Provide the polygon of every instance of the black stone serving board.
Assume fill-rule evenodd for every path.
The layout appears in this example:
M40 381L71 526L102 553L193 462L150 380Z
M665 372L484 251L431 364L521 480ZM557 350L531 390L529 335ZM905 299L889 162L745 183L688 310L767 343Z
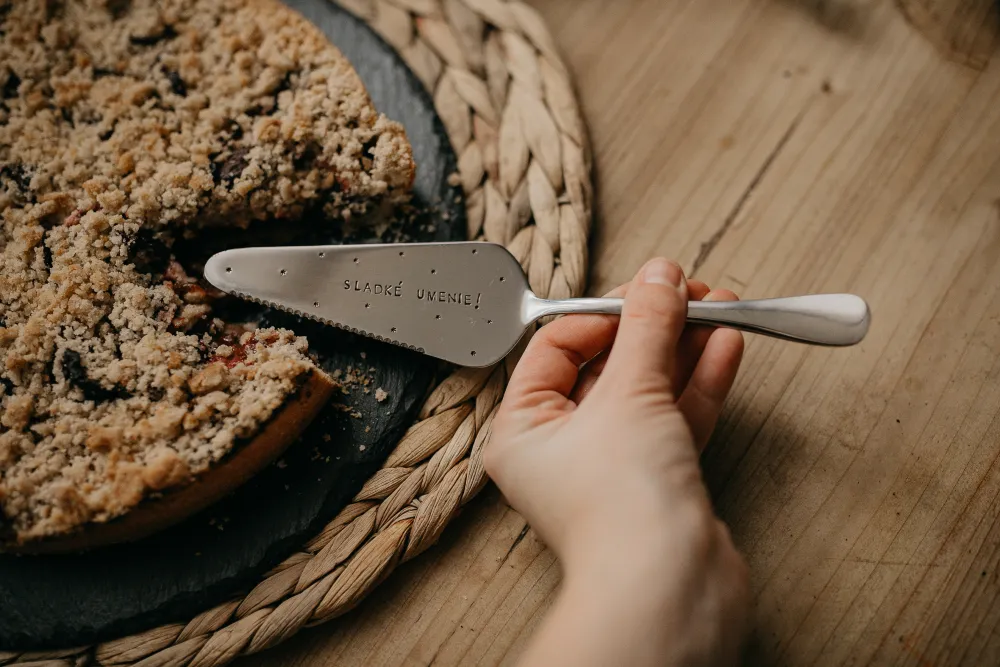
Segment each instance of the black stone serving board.
M267 323L286 326L307 337L325 369L362 369L372 380L367 393L360 387L333 400L356 414L329 406L280 460L222 502L182 524L143 541L82 554L55 556L0 556L0 650L27 650L88 644L142 631L163 623L184 622L204 610L252 587L265 572L300 547L306 539L345 506L380 465L413 419L439 366L429 357L270 311L257 314ZM461 240L466 230L462 192L447 183L458 164L430 96L394 50L362 22L326 0L288 0L288 4L319 26L356 68L379 111L405 125L418 167L414 193L419 214L408 227L411 240ZM252 235L223 239L228 247L261 244ZM384 402L375 401L376 387L389 393ZM338 229L326 242L341 242ZM378 242L372 237L348 242Z

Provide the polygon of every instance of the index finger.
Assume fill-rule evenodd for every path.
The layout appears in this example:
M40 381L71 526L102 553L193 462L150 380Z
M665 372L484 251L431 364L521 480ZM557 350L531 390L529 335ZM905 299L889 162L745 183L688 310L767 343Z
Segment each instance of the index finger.
M569 396L577 381L581 367L613 344L619 321L618 316L600 315L568 315L560 318L542 327L530 342L516 367L508 384L506 394L507 400L517 401L541 392L555 392L565 397ZM624 296L629 286L625 284L608 293L606 297L615 298Z

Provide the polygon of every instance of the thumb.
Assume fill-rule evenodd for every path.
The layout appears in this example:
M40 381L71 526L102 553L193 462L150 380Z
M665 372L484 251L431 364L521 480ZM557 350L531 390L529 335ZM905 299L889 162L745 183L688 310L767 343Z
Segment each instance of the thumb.
M671 388L678 343L686 322L688 294L686 279L680 265L661 258L650 260L641 270L627 292L616 339L604 372L629 386L638 386L670 392Z

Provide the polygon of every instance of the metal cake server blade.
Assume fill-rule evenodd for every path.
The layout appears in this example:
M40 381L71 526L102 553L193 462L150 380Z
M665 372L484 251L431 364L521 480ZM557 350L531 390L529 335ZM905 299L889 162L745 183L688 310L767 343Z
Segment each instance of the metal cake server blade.
M205 278L220 290L464 366L485 367L502 360L516 345L530 324L545 316L576 313L621 314L622 299L586 298L553 301L539 298L531 291L521 266L503 246L479 242L277 247L232 249L211 256L205 267ZM688 322L733 328L799 342L827 346L847 346L859 343L869 330L870 312L865 300L847 293L732 302L689 302Z

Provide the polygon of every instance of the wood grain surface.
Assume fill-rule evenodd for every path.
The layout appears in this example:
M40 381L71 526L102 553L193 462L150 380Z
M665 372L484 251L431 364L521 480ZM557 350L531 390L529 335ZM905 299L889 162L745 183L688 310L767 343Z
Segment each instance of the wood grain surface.
M1000 665L1000 107L1000 58L989 50L980 62L951 58L892 2L775 0L535 0L572 67L595 145L599 196L591 291L598 294L627 279L654 253L676 258L703 280L753 298L825 291L854 291L869 299L874 317L870 337L860 347L833 351L748 336L748 354L724 418L703 460L718 508L752 567L755 630L746 661L753 665ZM242 663L247 666L512 664L553 599L560 583L559 564L490 487L445 534L440 545L402 568L353 613Z

